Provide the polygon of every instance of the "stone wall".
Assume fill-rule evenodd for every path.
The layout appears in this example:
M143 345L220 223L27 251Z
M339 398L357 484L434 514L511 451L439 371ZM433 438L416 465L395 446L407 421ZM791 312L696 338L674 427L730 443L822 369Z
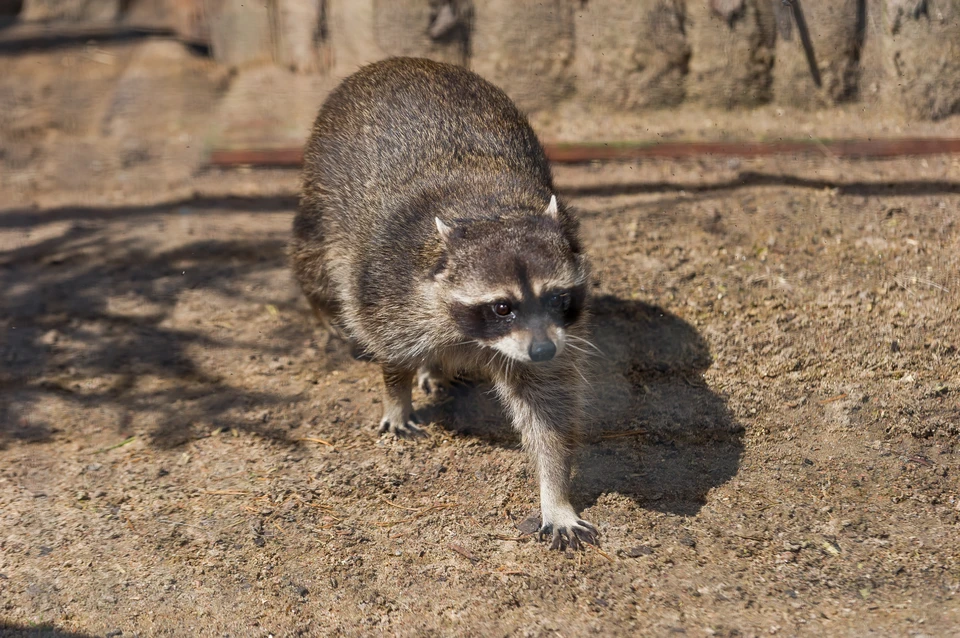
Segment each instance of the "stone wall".
M690 99L708 106L731 108L759 105L770 100L776 31L774 21L774 7L771 0L693 0L686 3L688 20L687 32L691 47L691 58L687 77L688 95Z
M793 6L781 2L776 8L778 29L773 72L773 99L778 103L811 109L832 106L856 98L859 76L859 63L865 32L863 0L832 0L828 2L805 2ZM802 35L804 27L809 38L810 48L805 47Z
M144 14L167 15L178 32L208 39L214 58L234 68L274 63L301 73L340 77L373 60L392 55L421 56L470 67L502 87L528 112L548 108L570 98L610 110L650 110L692 103L714 108L739 109L768 103L813 110L861 100L873 107L898 110L915 119L940 119L960 112L960 0L268 0L258 3L230 0L23 0L20 21L111 21ZM144 11L153 5L166 10Z
M686 35L685 5L679 0L606 0L602 2L588 2L575 13L574 29L576 45L574 59L577 88L583 98L617 109L636 109L670 107L681 103L685 97L690 48Z
M960 112L960 0L883 0L881 4L881 40L879 50L882 57L881 75L879 80L881 93L886 102L902 109L909 117L923 119L938 119Z

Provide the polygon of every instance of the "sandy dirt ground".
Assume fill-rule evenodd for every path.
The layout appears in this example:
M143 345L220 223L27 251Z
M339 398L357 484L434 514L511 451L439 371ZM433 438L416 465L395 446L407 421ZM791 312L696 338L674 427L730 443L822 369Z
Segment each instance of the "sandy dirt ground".
M557 187L579 210L596 277L590 409L574 479L574 502L601 531L601 547L579 552L550 552L525 532L536 511L536 482L517 439L483 384L456 388L444 397L414 397L429 436L414 442L378 437L380 374L317 329L289 274L284 253L296 200L297 174L289 171L218 172L198 169L204 121L176 116L216 100L226 80L203 62L147 77L172 83L167 99L121 110L115 88L145 75L112 67L88 50L66 54L113 89L82 105L91 115L70 129L50 105L63 104L57 82L37 77L38 93L0 81L0 95L35 120L7 119L0 230L0 636L590 635L789 636L960 636L960 159L945 157L874 162L784 159L663 162L559 168ZM20 73L47 54L1 61ZM143 124L138 109L150 107L163 128Z

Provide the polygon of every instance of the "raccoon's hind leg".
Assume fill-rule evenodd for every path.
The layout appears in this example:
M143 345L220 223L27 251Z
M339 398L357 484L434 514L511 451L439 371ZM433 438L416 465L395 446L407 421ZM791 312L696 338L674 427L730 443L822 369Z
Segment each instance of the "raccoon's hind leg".
M417 373L417 382L418 386L424 394L429 395L439 392L443 392L450 387L450 379L447 377L439 364L434 363L421 366Z
M379 428L380 433L389 432L400 438L410 438L426 434L416 425L420 422L413 413L412 402L412 386L414 371L408 368L384 364L382 368L385 387L384 402L384 411Z
M322 327L332 335L345 340L347 339L336 323L334 319L336 315L331 306L326 300L313 295L307 294L307 299L310 304L312 312Z

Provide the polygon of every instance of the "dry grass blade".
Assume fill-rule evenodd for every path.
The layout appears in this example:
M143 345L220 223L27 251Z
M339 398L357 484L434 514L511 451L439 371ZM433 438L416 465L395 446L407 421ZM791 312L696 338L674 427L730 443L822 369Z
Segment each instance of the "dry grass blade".
M304 441L318 443L335 449L335 445L325 440L319 438L313 437L302 437L296 440L300 441Z
M377 497L379 501L390 506L400 509L413 512L420 512L427 508L413 508L400 505L389 501L381 497Z
M488 533L488 537L492 539L499 540L515 542L523 542L530 539L530 535L523 535L513 536L504 534L496 533Z
M122 441L110 446L96 450L93 454L97 454L105 452L125 446L134 441L137 437L137 435L133 435Z
M447 503L435 504L419 509L402 506L395 504L380 498L381 501L396 508L414 512L414 515L408 518L392 521L386 521L373 524L378 527L387 527L402 523L411 522L422 516L434 511L455 507L458 503Z
M246 495L251 492L240 490L205 490L201 493L209 495Z
M597 553L603 557L610 562L614 562L614 559L607 553L601 549L597 546L589 543L584 543L584 545Z
M458 505L458 503L441 503L437 504L434 504L424 509L423 512L424 513L437 510L448 509L454 507Z
M505 567L501 567L486 573L492 574L505 575L509 575L530 576L530 574L521 570L512 569L508 569Z
M601 433L600 438L602 440L631 437L634 436L642 436L646 434L646 430L633 430L629 431L606 431Z
M454 543L451 543L447 545L448 548L474 563L478 563L481 559L479 558L467 549L458 544Z
M821 405L832 403L838 401L847 397L849 395L846 393L842 393L819 401Z
M302 499L299 499L301 503L311 508L323 510L327 512L331 512L335 513L336 511L334 508L328 505L318 504L320 503L307 502Z
M756 536L739 534L735 533L731 533L731 535L745 540L749 540L755 542L767 542L767 539Z

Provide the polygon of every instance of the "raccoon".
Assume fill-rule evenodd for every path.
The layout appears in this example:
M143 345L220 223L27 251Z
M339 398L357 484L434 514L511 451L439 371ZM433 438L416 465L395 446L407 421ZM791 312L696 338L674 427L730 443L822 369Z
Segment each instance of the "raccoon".
M578 222L563 201L557 198L545 152L524 116L501 90L464 68L422 59L392 58L366 66L343 81L322 106L305 149L302 196L293 227L291 258L294 272L317 317L380 364L386 389L380 431L405 438L422 435L410 398L415 378L426 393L461 372L489 377L535 465L539 479L542 521L538 539L549 539L553 550L597 542L597 528L580 518L569 500L570 464L582 418L584 381L579 369L586 331L589 266L578 235Z

